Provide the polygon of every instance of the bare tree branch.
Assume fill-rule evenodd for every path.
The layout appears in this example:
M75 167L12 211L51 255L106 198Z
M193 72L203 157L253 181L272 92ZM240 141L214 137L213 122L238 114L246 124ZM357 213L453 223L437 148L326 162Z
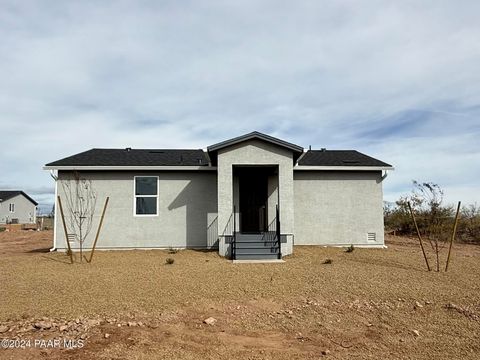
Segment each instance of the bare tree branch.
M68 227L69 233L75 234L80 246L80 258L82 262L83 245L89 234L93 225L93 219L95 212L97 196L95 191L93 189L91 180L81 178L80 173L74 171L70 179L65 179L61 181L66 200L66 208L69 215L67 228Z

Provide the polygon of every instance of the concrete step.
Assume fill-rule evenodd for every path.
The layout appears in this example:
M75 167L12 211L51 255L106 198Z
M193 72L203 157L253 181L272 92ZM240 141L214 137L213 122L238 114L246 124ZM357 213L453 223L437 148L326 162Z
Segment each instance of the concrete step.
M276 241L263 241L259 242L245 241L237 241L236 243L236 247L237 249L246 248L267 248L278 247L278 242Z
M277 248L267 247L261 248L256 247L252 248L237 248L236 250L236 254L278 254L279 250L277 246Z
M253 242L265 240L272 240L276 237L274 232L268 232L266 233L251 234L249 233L236 233L236 240L239 241L253 241Z
M236 236L236 240L241 241L257 241L261 240L264 237L263 234L247 234L237 233Z
M278 259L279 257L279 255L275 253L273 254L237 254L236 256L236 260L265 260Z

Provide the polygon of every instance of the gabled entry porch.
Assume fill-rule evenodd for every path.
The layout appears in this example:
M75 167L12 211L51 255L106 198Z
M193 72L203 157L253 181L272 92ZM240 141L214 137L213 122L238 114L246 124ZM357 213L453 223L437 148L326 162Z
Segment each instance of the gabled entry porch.
M217 179L219 254L235 259L241 257L262 260L272 258L277 259L292 253L293 245L294 220L293 215L294 206L293 189L293 167L297 159L303 153L303 148L257 132L249 134L214 145L208 148L212 165L217 167ZM282 234L276 234L280 229Z

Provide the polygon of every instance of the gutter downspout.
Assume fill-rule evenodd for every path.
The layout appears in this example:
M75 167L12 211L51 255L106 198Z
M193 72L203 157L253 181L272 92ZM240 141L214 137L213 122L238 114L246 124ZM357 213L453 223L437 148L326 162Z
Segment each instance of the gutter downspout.
M303 151L303 152L299 157L296 162L295 161L294 168L296 165L297 167L299 163L302 158L306 155L307 151ZM311 147L308 149L311 150Z
M54 221L54 232L53 247L48 251L52 252L57 250L56 247L57 227L57 208L58 210L57 198L58 172L58 170L56 175L54 170L50 170L50 176L54 179L55 183L55 200L54 204L55 208Z
M385 174L382 175L380 183L381 182L382 182L387 178L388 174L388 170L385 170ZM388 247L389 246L385 245L385 240L382 248L387 249ZM383 198L383 185L382 187L382 200ZM383 229L384 227L384 221L382 220L383 227L382 225ZM383 214L383 209L382 212Z
M387 178L388 174L388 170L385 170L385 174L383 174L381 178L381 182L382 182Z

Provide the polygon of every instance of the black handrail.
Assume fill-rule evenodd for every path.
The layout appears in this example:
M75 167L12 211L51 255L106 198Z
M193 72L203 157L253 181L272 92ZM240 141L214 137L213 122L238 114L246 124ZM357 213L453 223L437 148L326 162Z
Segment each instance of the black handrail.
M213 221L207 226L207 247L209 248L218 247L219 236L218 231L218 214Z
M280 215L279 206L277 203L276 208L276 235L278 243L279 255L278 255L280 260L282 258L281 245L281 238L280 219Z
M232 240L231 244L232 260L235 260L236 258L236 208L234 204L233 209L233 223Z

